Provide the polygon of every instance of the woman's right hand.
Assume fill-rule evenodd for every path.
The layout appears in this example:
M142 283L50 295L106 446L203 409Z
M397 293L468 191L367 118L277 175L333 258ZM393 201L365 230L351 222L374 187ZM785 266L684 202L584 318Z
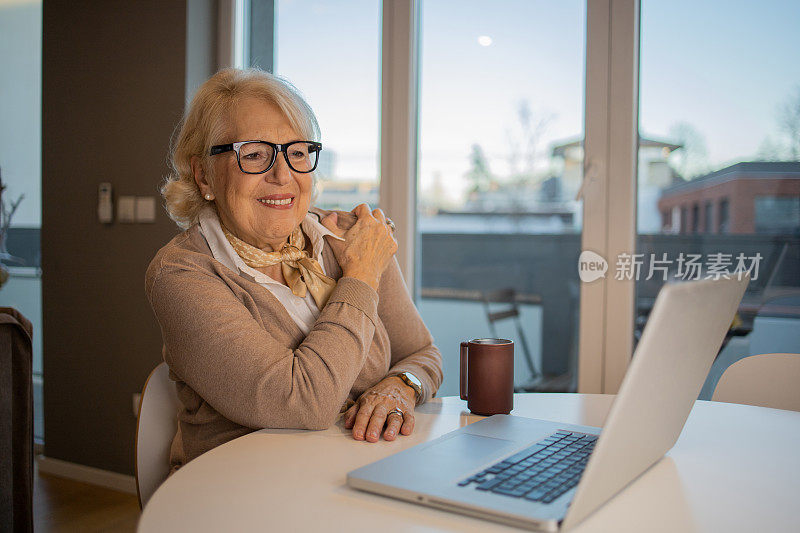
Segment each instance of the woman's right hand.
M338 235L343 236L345 242L330 240L331 246L345 276L362 280L376 290L382 273L397 250L398 246L391 229L387 224L385 216L380 209L370 210L368 204L360 204L352 211L357 217L355 224L343 234L337 225L337 216L334 212L323 219L322 224L328 229Z

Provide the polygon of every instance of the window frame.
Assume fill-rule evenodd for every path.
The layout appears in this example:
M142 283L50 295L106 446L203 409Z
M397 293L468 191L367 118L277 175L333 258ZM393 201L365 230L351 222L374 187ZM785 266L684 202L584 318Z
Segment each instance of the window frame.
M582 250L593 250L609 262L609 273L595 282L581 284L580 305L578 392L614 394L618 391L633 353L635 285L632 281L616 280L614 276L615 258L622 253L634 253L636 245L636 217L638 142L638 89L640 0L587 0L585 138L584 181L583 195L584 203Z
M578 391L584 393L617 393L633 352L635 283L613 279L614 259L620 253L634 253L636 244L636 219L638 140L638 98L640 0L587 0L584 164L582 249L597 252L609 262L609 275L594 282L580 284ZM419 295L416 221L418 141L420 0L382 0L380 155L379 204L392 217L398 229L398 263L414 296ZM235 65L236 38L249 40L237 35L235 17L237 5L244 2L251 13L273 12L271 34L274 40L274 0L220 0L218 67Z

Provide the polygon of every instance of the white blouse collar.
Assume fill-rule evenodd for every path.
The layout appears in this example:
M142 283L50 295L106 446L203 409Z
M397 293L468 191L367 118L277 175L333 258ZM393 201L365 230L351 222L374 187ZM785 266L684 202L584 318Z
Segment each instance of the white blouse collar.
M268 276L246 265L230 244L223 232L215 209L208 204L201 211L198 217L200 229L208 244L215 259L234 272L241 272L247 274L259 283L271 283L280 284ZM328 235L339 240L343 240L325 227L317 219L317 215L309 212L301 223L301 228L311 241L313 257L319 262L323 270L327 273L322 257L322 251L324 247L324 236Z

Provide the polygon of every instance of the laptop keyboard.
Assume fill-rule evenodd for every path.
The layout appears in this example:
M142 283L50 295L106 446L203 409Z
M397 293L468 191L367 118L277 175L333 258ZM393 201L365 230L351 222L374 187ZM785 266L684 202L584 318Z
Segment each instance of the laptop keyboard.
M524 450L493 465L479 473L458 483L461 487L473 487L478 490L545 503L550 503L577 484L599 436L565 431L559 431Z

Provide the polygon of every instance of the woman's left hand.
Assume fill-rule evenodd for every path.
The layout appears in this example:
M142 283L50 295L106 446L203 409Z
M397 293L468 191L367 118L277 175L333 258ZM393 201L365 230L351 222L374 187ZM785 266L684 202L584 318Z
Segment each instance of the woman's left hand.
M344 426L348 429L352 427L352 432L354 439L377 443L385 423L384 439L388 441L394 440L399 432L404 435L408 435L412 433L414 426L414 408L416 401L415 391L396 375L384 379L363 393L356 402L344 413ZM393 409L399 409L403 414L398 413Z

